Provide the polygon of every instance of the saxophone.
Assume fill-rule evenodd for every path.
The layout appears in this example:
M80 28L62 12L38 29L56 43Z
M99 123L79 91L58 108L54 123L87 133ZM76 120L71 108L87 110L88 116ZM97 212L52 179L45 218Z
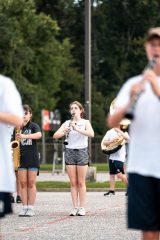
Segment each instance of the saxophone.
M16 137L17 134L21 132L20 128L16 128L15 131L15 140L11 142L12 154L14 166L15 171L19 169L18 168L20 165L20 139Z

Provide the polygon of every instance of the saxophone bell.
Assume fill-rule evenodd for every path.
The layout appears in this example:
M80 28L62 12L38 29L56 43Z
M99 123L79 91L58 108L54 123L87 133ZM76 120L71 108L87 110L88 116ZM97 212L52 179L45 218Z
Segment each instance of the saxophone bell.
M16 139L15 141L12 141L11 144L11 148L14 149L19 148L19 143Z

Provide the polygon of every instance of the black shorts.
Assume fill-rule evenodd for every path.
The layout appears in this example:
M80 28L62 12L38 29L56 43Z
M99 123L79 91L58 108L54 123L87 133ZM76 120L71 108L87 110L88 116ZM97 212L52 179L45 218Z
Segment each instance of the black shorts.
M144 231L160 231L160 179L159 179L152 177L148 177L142 176L138 174L129 174L128 200L128 227L134 229L138 229Z
M8 214L12 213L11 198L11 194L9 193L4 192L0 192L0 218L4 217L7 213Z
M124 175L124 163L120 161L114 160L109 159L109 172L112 176L113 175L120 173L123 173Z

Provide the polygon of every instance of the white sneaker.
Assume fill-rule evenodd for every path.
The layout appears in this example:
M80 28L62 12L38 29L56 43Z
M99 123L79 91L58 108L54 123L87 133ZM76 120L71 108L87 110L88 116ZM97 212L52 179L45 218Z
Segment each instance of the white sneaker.
M77 208L79 207L74 207L76 208L73 208L69 214L69 216L76 216L79 209Z
M19 213L19 217L23 217L26 216L26 213L28 209L27 208L23 208L21 212Z
M81 207L81 209L80 207L77 213L77 216L85 216L85 208Z
M26 211L26 216L31 217L35 215L35 213L33 209L28 208L27 213Z

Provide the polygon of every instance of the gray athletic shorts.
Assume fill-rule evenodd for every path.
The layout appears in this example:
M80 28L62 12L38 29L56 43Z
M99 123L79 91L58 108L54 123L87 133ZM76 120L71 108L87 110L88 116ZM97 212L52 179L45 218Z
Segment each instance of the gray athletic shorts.
M81 166L88 165L89 161L89 159L88 148L78 149L72 149L66 148L65 151L65 161L66 165L77 165Z

